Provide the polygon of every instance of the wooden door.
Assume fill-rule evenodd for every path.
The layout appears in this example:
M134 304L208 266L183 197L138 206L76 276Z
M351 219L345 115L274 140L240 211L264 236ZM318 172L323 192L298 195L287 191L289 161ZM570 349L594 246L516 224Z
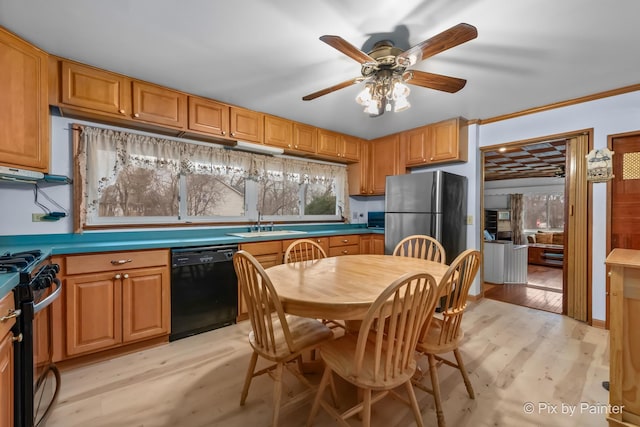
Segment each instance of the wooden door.
M310 153L316 153L317 145L317 132L315 127L299 123L293 123L293 139L294 149Z
M133 115L134 119L160 125L182 129L186 128L187 120L187 95L164 87L138 81L134 81L132 87L133 109Z
M190 96L188 98L188 129L194 131L214 136L225 137L229 137L229 106L207 99Z
M124 76L83 65L66 61L61 61L61 97L60 101L64 104L76 107L84 108L94 111L125 117L129 117L131 112L131 104L130 97L131 91L129 79Z
M25 42L12 34L0 28L0 68L2 75L0 82L0 165L23 168L45 172L49 172L49 121L48 98L48 57L46 53Z
M608 147L614 152L612 161L614 178L610 182L610 223L609 227L610 233L609 239L610 243L609 251L615 248L634 249L640 249L640 174L640 132L612 137ZM607 279L606 292L606 327L609 327L609 305L610 281Z
M263 143L264 123L264 115L261 113L236 107L231 107L230 112L230 136L235 139L259 143Z
M109 272L74 276L67 276L64 287L66 307L66 332L67 352L69 356L93 352L120 344L122 340L121 282L116 275L120 273Z
M122 341L125 343L162 335L169 333L170 316L169 271L167 267L159 267L126 271L122 275Z
M7 335L0 336L0 427L14 427L14 366L13 335L10 331Z
M288 149L293 148L293 125L291 121L277 117L271 116L265 116L264 131L264 143L268 145Z

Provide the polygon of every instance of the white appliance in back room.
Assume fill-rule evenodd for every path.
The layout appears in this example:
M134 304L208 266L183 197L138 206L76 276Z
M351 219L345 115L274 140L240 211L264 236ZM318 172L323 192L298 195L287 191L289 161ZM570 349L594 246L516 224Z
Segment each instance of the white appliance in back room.
M467 177L441 171L428 172L394 176L388 176L386 180L385 199L385 253L390 255L399 241L405 237L415 234L428 235L437 239L443 246L446 252L446 261L448 265L458 255L466 249Z

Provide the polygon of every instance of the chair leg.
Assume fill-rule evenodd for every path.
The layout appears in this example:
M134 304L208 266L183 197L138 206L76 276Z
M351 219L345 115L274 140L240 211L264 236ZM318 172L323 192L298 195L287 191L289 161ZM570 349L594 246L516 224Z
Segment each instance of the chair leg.
M307 427L311 426L319 408L323 393L329 381L333 382L332 381L332 371L328 366L324 368L324 372L318 387L317 393L312 406L307 423Z
M363 407L362 412L363 416L362 423L363 427L370 427L371 421L371 396L372 390L367 388L368 389L364 389L363 398Z
M258 354L254 351L252 354L249 365L246 375L244 384L243 389L241 395L240 406L244 405L247 397L249 388L252 380L254 371L257 363Z
M407 389L407 393L409 398L410 405L415 417L417 427L424 427L422 416L417 401L413 387L412 383L410 380L405 383Z
M465 367L460 353L458 348L454 349L454 354L457 362L458 368L461 372L468 393L471 399L475 399L475 395Z
M277 427L278 423L279 414L281 401L282 387L282 377L284 365L283 363L278 363L274 371L273 380L274 378L273 404L274 408L273 409L272 422L271 427Z
M439 381L437 373L437 369L435 356L432 354L427 354L429 363L430 373L434 398L435 402L437 419L438 421L438 427L446 427L442 406L440 392Z

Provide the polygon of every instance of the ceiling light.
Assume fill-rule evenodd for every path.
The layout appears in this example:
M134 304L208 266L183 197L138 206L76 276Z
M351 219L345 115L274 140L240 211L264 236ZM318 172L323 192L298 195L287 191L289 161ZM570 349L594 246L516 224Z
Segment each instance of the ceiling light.
M260 144L256 144L244 141L238 140L236 144L230 147L230 148L238 150L245 151L262 154L271 155L277 155L285 153L283 149Z
M400 112L409 108L410 104L407 99L410 92L409 87L405 84L402 74L395 73L391 70L379 70L376 74L367 79L364 89L357 95L356 102L364 107L364 112L373 116L377 116L382 114L386 111Z
M507 150L506 147L502 147L497 151L501 152L505 152Z

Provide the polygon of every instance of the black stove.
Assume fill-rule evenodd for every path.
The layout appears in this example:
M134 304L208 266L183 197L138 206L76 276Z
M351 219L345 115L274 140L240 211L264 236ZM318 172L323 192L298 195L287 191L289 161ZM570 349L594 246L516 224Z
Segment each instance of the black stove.
M14 403L15 427L43 427L57 399L60 383L59 373L52 361L53 356L52 335L52 317L50 305L60 296L62 284L56 276L59 271L59 265L50 263L40 249L0 254L0 274L19 273L19 284L13 289L16 311L20 313L16 320L16 335L22 338L14 342L14 364L15 368L14 385Z
M0 256L0 273L20 272L24 272L28 271L38 263L42 257L42 251L38 250L28 250L30 251L25 251L10 253L8 252Z

